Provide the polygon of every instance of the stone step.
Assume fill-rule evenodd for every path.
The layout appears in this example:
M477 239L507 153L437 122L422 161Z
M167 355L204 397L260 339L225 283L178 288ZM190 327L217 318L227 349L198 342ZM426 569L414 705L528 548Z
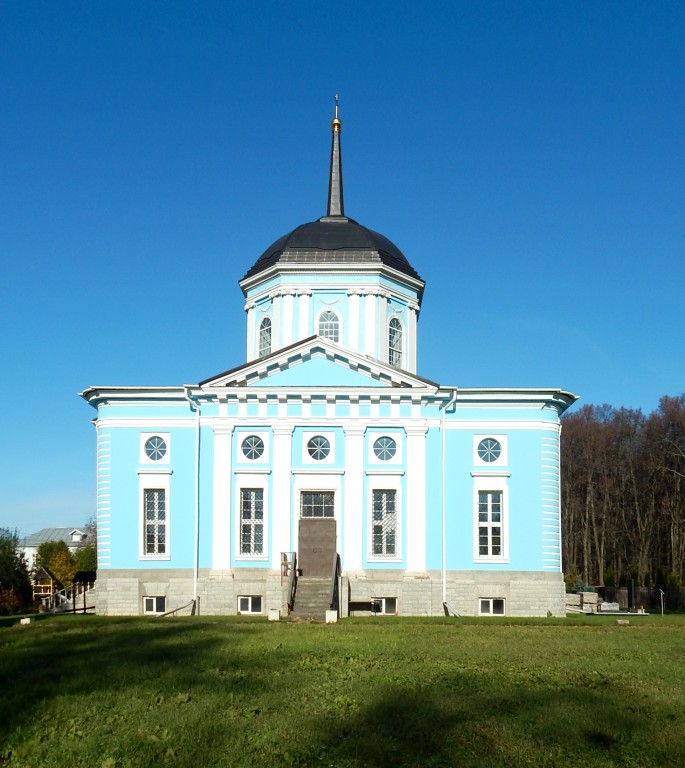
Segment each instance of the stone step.
M311 618L317 620L324 620L326 612L329 608L330 592L331 585L329 579L310 579L302 577L298 580L293 609L291 613L291 618Z

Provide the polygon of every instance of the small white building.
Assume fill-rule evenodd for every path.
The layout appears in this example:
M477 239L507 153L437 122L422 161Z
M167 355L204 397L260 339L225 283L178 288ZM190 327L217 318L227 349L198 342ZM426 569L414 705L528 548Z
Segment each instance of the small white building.
M18 542L18 550L23 553L29 569L31 570L35 567L38 550L41 545L48 542L62 541L66 543L69 549L73 553L87 544L95 545L95 541L88 541L88 531L83 528L55 527L57 528L45 528L23 538Z

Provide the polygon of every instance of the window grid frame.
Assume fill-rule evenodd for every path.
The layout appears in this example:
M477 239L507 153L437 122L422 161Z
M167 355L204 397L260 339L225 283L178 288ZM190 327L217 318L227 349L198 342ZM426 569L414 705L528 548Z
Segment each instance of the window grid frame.
M478 520L478 558L486 558L499 559L503 558L503 490L494 490L478 489L478 508L477 512Z
M337 313L330 309L325 309L319 316L317 326L317 331L319 336L327 339L335 343L340 343L340 319Z
M257 353L259 358L267 356L271 354L272 344L272 331L273 325L270 316L265 316L260 322L258 330L258 348Z
M335 490L330 490L302 489L300 492L300 519L335 519ZM313 500L305 504L305 497L310 497L313 499L318 496L327 497L326 500L322 499L318 503ZM306 508L313 511L320 509L323 514L304 514ZM329 510L331 514L326 514Z
M240 487L239 492L239 557L263 557L264 555L266 529L264 491L264 487Z
M154 487L150 488L146 487L143 491L143 556L148 558L161 557L168 557L168 520L167 493L166 488Z
M398 528L398 493L396 488L372 488L371 493L370 526L370 558L381 560L395 560L399 559L398 548L399 533ZM391 510L388 503L392 499Z
M478 616L495 617L506 616L506 598L479 598L478 603ZM501 604L501 612L495 610L497 604ZM483 610L485 604L488 606L488 610Z
M403 357L403 329L402 324L397 317L392 317L388 324L388 362L390 366L400 369L402 369Z

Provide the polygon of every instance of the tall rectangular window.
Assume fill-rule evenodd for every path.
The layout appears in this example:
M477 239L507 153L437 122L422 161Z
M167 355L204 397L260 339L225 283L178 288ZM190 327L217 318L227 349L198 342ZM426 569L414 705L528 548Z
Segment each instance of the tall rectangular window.
M402 327L400 321L396 318L392 318L389 323L388 347L389 363L392 367L402 368Z
M244 555L263 555L264 537L264 493L262 488L242 488L241 493L240 511L241 529L240 553Z
M265 317L261 322L259 329L259 348L258 352L259 358L271 354L272 326L271 320L269 317Z
M396 507L396 491L392 488L382 490L374 490L372 494L372 554L376 557L396 557L397 520Z
M502 512L502 491L478 491L478 552L480 557L501 557L503 553L502 546L503 533L502 528L503 517Z
M144 489L144 555L162 555L167 553L167 529L166 506L166 489Z

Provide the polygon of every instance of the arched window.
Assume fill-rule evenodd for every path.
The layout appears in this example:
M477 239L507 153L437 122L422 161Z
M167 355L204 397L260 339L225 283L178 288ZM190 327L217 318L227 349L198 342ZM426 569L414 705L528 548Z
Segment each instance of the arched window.
M272 325L270 317L264 317L259 328L259 343L258 356L261 357L271 354L271 343Z
M326 310L319 316L318 335L335 342L339 342L339 319L335 312L330 310Z
M402 337L403 332L400 321L396 318L392 318L389 323L388 350L388 360L390 365L398 368L402 368L402 346L403 342Z

